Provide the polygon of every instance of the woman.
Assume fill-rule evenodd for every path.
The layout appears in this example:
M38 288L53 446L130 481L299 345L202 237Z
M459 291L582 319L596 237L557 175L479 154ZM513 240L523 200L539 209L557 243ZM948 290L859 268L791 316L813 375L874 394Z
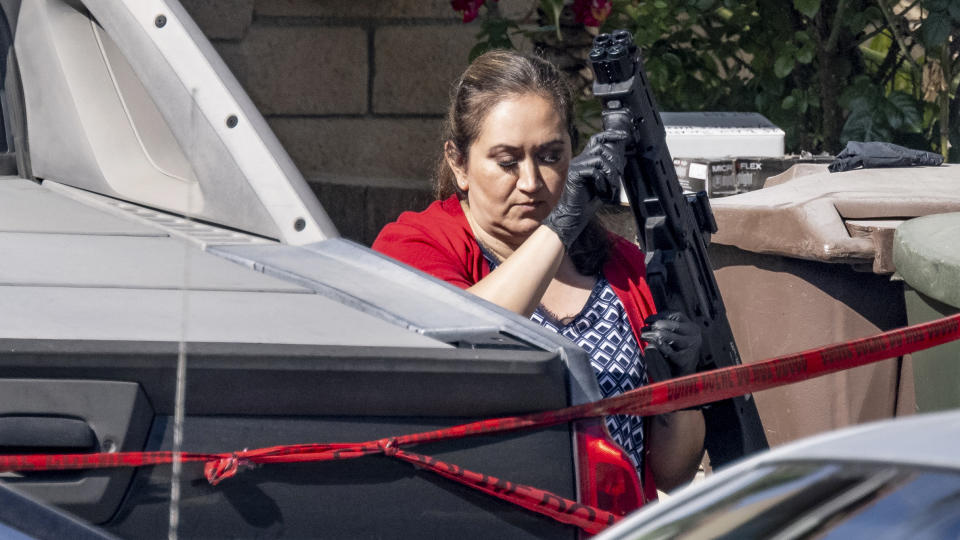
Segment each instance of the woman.
M588 352L604 397L648 383L640 348L645 340L651 342L669 359L691 370L699 345L699 330L682 317L657 315L644 280L643 255L634 245L605 231L593 217L598 207L616 192L624 165L623 145L627 132L612 129L593 136L581 155L571 158L575 135L571 92L554 66L544 60L510 51L491 51L476 59L456 82L451 95L443 151L435 179L437 200L421 213L406 212L382 230L373 248L539 323L572 339ZM699 411L681 411L644 422L638 417L620 416L607 418L607 427L641 471L648 468L658 488L668 490L691 479L703 454L704 421Z

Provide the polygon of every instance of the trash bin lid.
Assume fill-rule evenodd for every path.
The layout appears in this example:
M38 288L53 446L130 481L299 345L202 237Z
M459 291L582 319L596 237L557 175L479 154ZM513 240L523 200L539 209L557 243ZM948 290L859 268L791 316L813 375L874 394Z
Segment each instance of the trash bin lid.
M891 255L894 229L904 220L925 215L960 211L960 165L945 165L938 167L864 169L830 174L823 165L822 171L794 177L775 186L711 201L719 230L711 242L738 247L743 250L825 262L863 265L877 273L892 273L894 269Z
M923 294L960 309L960 224L960 213L949 213L922 217L905 222L895 230L893 257L899 275L912 287Z

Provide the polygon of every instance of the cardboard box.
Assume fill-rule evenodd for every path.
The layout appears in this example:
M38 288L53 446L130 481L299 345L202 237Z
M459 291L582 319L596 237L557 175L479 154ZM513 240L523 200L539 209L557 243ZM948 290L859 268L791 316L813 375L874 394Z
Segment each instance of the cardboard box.
M766 157L783 157L785 132L758 113L734 112L662 112L661 117L665 128L667 145L671 156L685 158L721 159L743 155L744 148L749 150L751 156Z
M828 164L834 160L834 156L797 156L793 155L775 158L765 157L741 157L735 159L736 192L741 193L763 188L767 178L781 174L794 165L801 163Z
M694 192L705 191L709 197L732 195L737 193L736 175L736 161L731 159L723 159L717 160L693 158L674 158L674 164L681 187L686 192Z

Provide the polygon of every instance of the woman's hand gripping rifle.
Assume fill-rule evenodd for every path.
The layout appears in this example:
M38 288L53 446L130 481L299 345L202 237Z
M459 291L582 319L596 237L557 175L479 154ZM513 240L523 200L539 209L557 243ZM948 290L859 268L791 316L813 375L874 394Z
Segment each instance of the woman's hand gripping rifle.
M639 244L646 254L647 279L659 313L681 312L700 329L701 339L694 369L700 371L740 364L740 359L726 315L725 308L707 256L706 243L709 234L717 230L705 192L687 197L680 187L666 142L665 130L653 99L640 56L629 32L620 30L610 34L602 34L595 39L590 59L595 78L593 93L602 101L604 129L613 126L622 130L626 116L630 137L627 141L623 188L635 217ZM752 397L748 395L711 404L704 412L707 430L705 444L713 466L717 467L768 447L764 431ZM655 346L647 346L644 356L652 373L677 375Z

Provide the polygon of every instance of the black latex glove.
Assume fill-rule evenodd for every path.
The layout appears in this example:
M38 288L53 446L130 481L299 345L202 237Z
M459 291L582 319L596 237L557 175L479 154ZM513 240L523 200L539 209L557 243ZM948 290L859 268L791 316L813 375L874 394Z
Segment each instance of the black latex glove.
M836 160L827 167L832 172L840 172L860 168L930 166L938 166L942 164L943 156L931 152L911 149L885 142L865 142L849 141L844 149L838 154Z
M649 317L644 321L648 326L642 327L640 337L655 347L665 359L670 371L671 378L692 374L696 371L702 339L700 328L683 313L675 311L669 311L656 314Z
M625 142L629 136L625 130L609 129L592 136L582 153L572 159L561 197L557 205L542 223L555 232L568 250L594 216L598 208L605 202L613 202L618 199L620 184L625 164L624 150Z

